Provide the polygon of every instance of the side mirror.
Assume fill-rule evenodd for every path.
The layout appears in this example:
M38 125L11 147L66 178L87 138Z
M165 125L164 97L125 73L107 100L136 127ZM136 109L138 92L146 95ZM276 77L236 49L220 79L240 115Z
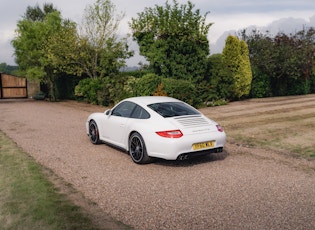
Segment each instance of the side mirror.
M109 109L105 111L105 115L110 115L111 114L111 110Z

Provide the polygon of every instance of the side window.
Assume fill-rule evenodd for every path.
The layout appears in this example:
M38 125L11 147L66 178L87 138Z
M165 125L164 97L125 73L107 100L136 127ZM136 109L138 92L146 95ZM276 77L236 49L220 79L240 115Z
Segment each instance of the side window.
M137 104L135 104L131 102L126 101L121 103L113 109L112 114L113 116L130 117L132 112L134 109L136 105Z
M147 119L151 116L150 115L146 110L141 107L137 105L136 106L136 107L131 115L131 118L142 119Z

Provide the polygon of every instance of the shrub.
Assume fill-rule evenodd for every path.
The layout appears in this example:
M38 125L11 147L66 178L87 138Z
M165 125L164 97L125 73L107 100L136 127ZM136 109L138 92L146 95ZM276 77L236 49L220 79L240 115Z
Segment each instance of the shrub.
M190 104L195 106L200 103L196 94L196 88L194 84L191 81L187 80L181 80L170 78L163 78L162 81L163 86L163 90L168 96L173 97L186 102Z
M143 77L136 79L136 83L134 84L135 88L133 92L133 96L148 96L153 95L168 96L176 98L184 101L190 104L195 105L199 104L201 102L197 98L195 85L189 80L180 80L172 78L164 78L155 74L150 73L143 76Z
M77 99L86 101L87 102L93 104L101 104L98 97L99 97L99 92L101 92L104 86L104 82L100 79L96 78L97 79L88 78L81 80L79 83L75 88L75 95Z
M250 94L252 98L260 98L267 97L271 95L270 83L270 79L268 75L254 71L253 72L253 79L251 88L251 92Z
M148 96L152 95L156 92L159 85L161 83L162 77L152 73L149 73L137 79L135 86L134 92L134 96Z
M77 100L82 100L92 104L102 105L106 106L114 104L125 98L129 97L134 96L134 91L136 79L134 77L119 75L115 75L102 78L91 79L93 78L88 78L81 80L75 88L75 95Z

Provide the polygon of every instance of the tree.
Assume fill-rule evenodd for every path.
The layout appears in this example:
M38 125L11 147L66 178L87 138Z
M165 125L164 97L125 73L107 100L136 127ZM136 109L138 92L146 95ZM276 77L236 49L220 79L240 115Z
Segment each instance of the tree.
M18 66L14 66L8 65L5 63L0 63L0 73L2 72L4 73L15 74L16 70L17 72Z
M227 67L231 71L233 78L233 95L236 99L240 99L241 97L248 96L250 92L250 88L252 79L252 74L251 70L247 45L244 41L240 41L236 36L231 36L231 35L227 37L225 46L222 53L223 57L223 61Z
M132 30L134 40L137 41L140 48L140 54L146 57L150 64L150 66L155 74L167 77L178 79L192 80L196 77L203 76L205 72L207 59L209 52L209 44L207 36L211 23L206 23L207 12L203 17L200 13L200 10L194 10L194 6L190 1L185 5L180 5L174 0L172 6L167 1L164 7L156 5L155 8L146 8L144 12L138 14L138 18L133 18L129 25Z
M240 87L242 92L242 96L247 96L250 94L252 79L252 74L250 61L249 56L249 52L248 47L245 41L244 40L240 40L240 69L239 73L242 79L242 80L239 86Z
M314 50L315 32L314 28L309 28L308 30L304 29L294 34L287 35L279 32L275 37L268 34L263 34L255 30L251 32L251 34L244 36L249 47L250 58L254 75L253 84L255 91L260 91L259 95L275 95L285 95L304 94L312 92L312 84L314 76L313 70L314 66Z
M53 4L48 3L44 3L43 8L42 10L38 4L34 7L28 6L26 10L26 12L23 17L23 18L34 22L37 21L44 21L45 18L47 14L57 11L59 11L55 8L54 8Z
M203 101L207 102L212 101L214 101L222 99L231 99L233 91L233 76L231 72L224 62L223 59L222 54L212 54L208 59L208 65L207 76L203 85L204 87L207 86L207 89L203 89L205 90Z
M73 68L69 68L74 61L76 38L76 26L72 21L62 19L59 11L53 9L52 12L47 13L44 18L40 17L31 18L26 17L17 23L16 37L12 42L15 49L16 62L18 63L21 74L33 79L36 79L49 85L51 99L56 101L54 84L60 73L61 72L72 73L77 69ZM35 10L37 13L38 9L36 6ZM29 11L32 8L28 8Z
M97 0L95 4L86 7L80 31L79 52L79 62L83 70L89 77L94 78L103 77L119 71L119 69L125 65L125 59L130 57L133 53L128 51L127 38L119 40L117 34L118 26L124 15L122 14L116 14L116 9L114 4L109 0Z

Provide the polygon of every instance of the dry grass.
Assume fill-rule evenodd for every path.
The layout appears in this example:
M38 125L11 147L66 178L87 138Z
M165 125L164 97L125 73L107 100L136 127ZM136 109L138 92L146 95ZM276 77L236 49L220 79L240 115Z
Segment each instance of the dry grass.
M223 106L209 109L209 108L200 109L206 115L218 121L223 125L228 136L229 142L251 146L260 147L271 149L286 153L290 153L290 155L311 159L315 159L315 144L314 139L315 115L315 95L307 95L305 96L279 97L277 98L254 99L231 103L227 106Z

